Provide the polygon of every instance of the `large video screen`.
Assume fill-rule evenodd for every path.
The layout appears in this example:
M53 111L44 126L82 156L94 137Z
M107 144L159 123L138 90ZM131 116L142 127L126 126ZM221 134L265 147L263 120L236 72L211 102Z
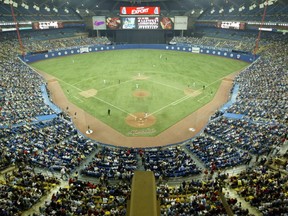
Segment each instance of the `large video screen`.
M136 29L136 18L134 17L124 17L126 18L122 18L122 29Z
M128 16L130 17L107 17L106 20L106 29L109 30L160 30L173 30L174 28L174 18L170 17L146 16L132 17Z
M119 17L107 17L106 19L106 23L107 29L114 30L116 30L121 29L122 25L121 24L121 18Z
M160 29L166 30L170 30L174 29L174 19L170 17L160 17Z

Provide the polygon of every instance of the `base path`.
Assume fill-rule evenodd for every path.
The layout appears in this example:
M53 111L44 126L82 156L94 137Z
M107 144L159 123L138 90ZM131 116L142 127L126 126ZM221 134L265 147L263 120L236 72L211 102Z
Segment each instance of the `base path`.
M181 142L193 137L201 131L205 127L209 120L209 117L217 111L229 98L234 78L238 72L230 75L226 77L222 80L221 84L212 101L169 128L158 135L154 137L128 137L115 130L84 111L70 102L69 102L55 77L39 72L39 73L43 75L47 81L52 101L60 107L65 112L67 107L69 107L68 112L76 127L81 133L86 134L88 125L93 132L94 133L86 135L86 136L102 143L118 146L129 147L135 147L139 148L144 147L150 147L163 146ZM74 116L76 112L78 116Z

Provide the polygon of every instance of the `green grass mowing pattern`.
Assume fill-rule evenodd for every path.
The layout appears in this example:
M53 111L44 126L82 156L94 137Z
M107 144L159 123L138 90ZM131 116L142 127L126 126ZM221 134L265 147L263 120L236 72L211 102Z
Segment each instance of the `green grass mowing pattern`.
M129 126L124 122L127 115L139 112L147 112L154 115L158 121L152 127L155 132L147 136L155 136L177 122L209 102L213 97L219 87L222 78L236 71L243 69L248 64L244 62L220 57L182 52L157 50L117 50L115 51L101 52L70 56L45 60L34 63L31 65L37 69L52 75L57 78L60 84L69 100L81 108L125 135L136 129ZM144 98L138 98L133 96L133 92L140 89L147 91L151 94ZM96 89L97 93L94 97L86 98L79 94L81 91ZM195 96L186 96L183 90L189 87L195 91L199 91L199 95ZM134 80L139 75L149 77L145 80ZM107 118L107 111L110 107L112 116ZM207 86L204 91L202 89L203 85Z

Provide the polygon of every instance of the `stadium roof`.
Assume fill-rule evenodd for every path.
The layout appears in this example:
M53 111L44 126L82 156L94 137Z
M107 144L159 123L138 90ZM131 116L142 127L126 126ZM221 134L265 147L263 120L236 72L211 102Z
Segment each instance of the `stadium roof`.
M160 6L162 10L168 10L166 11L176 10L174 11L181 10L179 11L198 9L204 9L210 6L215 6L220 8L227 6L233 6L238 7L245 4L259 4L264 2L267 0L11 0L20 4L26 3L32 6L36 4L40 7L50 6L63 7L70 7L76 9L88 9L91 11L110 10L108 11L118 10L122 6ZM277 2L281 4L287 4L287 0L268 0ZM4 2L10 0L0 0Z

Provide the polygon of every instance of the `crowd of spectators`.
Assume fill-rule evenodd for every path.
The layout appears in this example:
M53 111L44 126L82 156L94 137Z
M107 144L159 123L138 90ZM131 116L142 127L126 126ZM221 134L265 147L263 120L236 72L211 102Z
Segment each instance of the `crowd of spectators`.
M190 155L189 155L179 146L175 146L177 147L173 147L158 149L160 148L150 149L145 149L141 155L142 159L142 162L146 171L153 171L157 178L161 176L162 178L177 177L184 177L189 176L194 174L198 174L202 171L197 167L195 162Z
M40 173L34 173L32 167L22 164L17 167L19 168L10 174L6 174L4 182L1 182L0 189L0 215L7 216L12 216L22 215L22 212L32 207L36 203L38 202L40 198L47 194L51 189L60 183L58 179L53 177L46 177Z
M13 48L16 45L13 45L14 40L13 42L0 42L1 49L0 53L4 54L0 59L0 77L1 81L0 86L0 113L1 111L0 120L0 127L6 126L10 126L16 124L28 122L32 121L36 116L52 114L52 111L44 102L40 87L40 85L45 83L42 78L19 60L15 58L16 52Z
M3 128L0 132L1 147L3 158L9 158L13 164L18 156L27 155L33 164L43 167L49 168L51 170L59 170L64 166L72 170L80 165L80 164L94 149L96 144L89 140L78 134L72 123L57 117L50 121L44 122L40 122L33 124L27 124L22 126L9 128Z
M222 117L216 121L210 122L204 130L204 132L215 137L224 142L229 143L229 146L240 149L249 151L250 153L262 155L263 154L269 154L272 148L282 145L286 138L287 126L279 124L269 124L262 123L260 124L256 122L247 121L247 119L231 119Z
M257 166L252 169L248 169L242 172L238 175L230 177L230 186L236 190L240 196L241 196L253 206L257 207L264 216L277 215L288 215L288 184L288 176L284 175L279 172L272 172L268 170L265 166Z
M133 171L137 168L137 152L135 149L121 148L112 148L104 147L98 151L92 161L88 165L87 164L81 172L89 176L93 176L99 178L110 179L114 179L125 180L130 181L133 175Z
M243 41L241 40L227 40L219 38L203 37L177 37L177 36L172 39L170 43L183 44L190 44L192 45L205 47L216 48L232 50L238 50L250 52L252 51L255 45L255 38L250 38L252 39Z
M287 41L274 42L273 44L266 48L267 50L263 52L260 59L250 67L244 71L236 78L235 82L240 85L239 92L236 103L233 104L226 112L244 114L257 121L261 120L272 121L279 123L287 124L288 121L287 104L288 97L287 96L288 87L287 83L288 77L288 68L287 64L288 60L288 46Z
M56 50L63 49L69 47L76 47L92 45L100 44L101 45L106 45L111 43L107 37L83 37L79 38L65 38L61 39L45 40L36 40L24 39L25 46L26 52L35 52L48 50L48 51L52 50Z
M61 215L89 215L87 216L97 215L126 216L126 208L127 200L130 196L131 188L130 190L130 185L123 182L114 185L94 184L95 183L81 181L75 178L69 180L69 184L68 188L62 188L56 193L52 195L51 200L45 203L45 206L41 207L40 212L40 216Z
M194 139L190 143L186 145L188 149L200 159L210 171L214 171L217 169L231 168L231 167L243 164L249 164L250 160L251 160L252 156L248 154L248 152L240 149L226 140L222 141L206 134L204 134L199 136Z
M177 215L181 216L194 215L226 215L226 211L220 199L220 193L222 193L222 183L218 180L208 180L204 182L199 180L193 180L189 181L183 181L182 184L173 187L166 185L159 186L157 189L157 194L160 200L161 211L161 215L166 216L172 216ZM244 216L250 215L248 209L244 209L241 204L241 202L238 202L236 198L231 198L228 193L224 195L230 207L235 215Z

